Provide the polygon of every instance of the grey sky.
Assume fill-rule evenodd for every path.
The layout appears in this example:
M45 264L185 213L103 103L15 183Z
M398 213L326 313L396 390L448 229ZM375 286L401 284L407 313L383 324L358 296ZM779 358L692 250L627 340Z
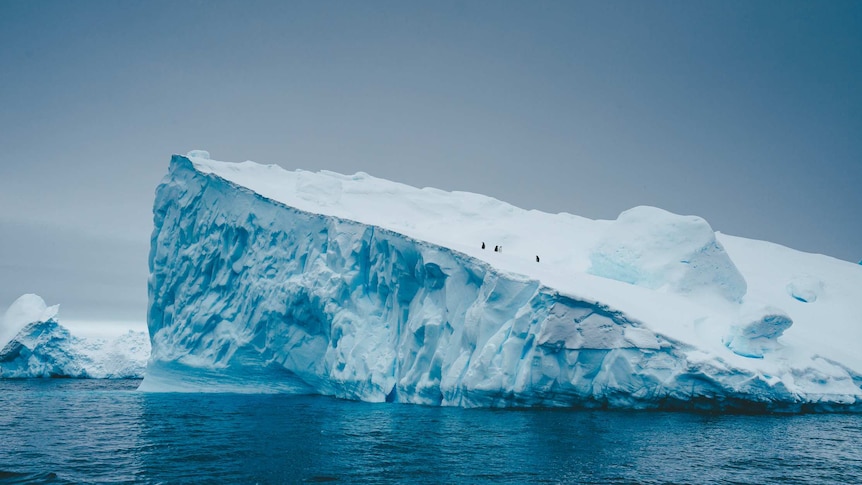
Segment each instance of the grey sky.
M60 303L63 319L145 319L147 262L153 192L172 154L202 147L222 161L252 160L311 170L360 171L414 185L484 193L526 208L570 212L594 218L614 218L621 211L642 203L706 218L716 230L855 261L862 257L862 36L862 2L725 1L523 2L306 2L0 1L0 309L24 292L38 292L51 304Z

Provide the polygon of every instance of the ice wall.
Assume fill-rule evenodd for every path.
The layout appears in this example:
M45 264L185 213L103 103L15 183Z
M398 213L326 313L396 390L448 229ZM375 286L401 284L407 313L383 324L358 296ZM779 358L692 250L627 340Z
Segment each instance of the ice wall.
M824 362L819 364L829 385L820 394L786 386L786 381L739 368L658 333L637 320L601 302L564 295L531 279L500 271L473 257L375 226L307 212L271 200L211 173L200 173L187 157L173 156L169 173L157 190L150 263L148 324L153 348L142 391L306 392L377 402L386 401L465 406L568 405L642 408L673 407L795 409L821 400L823 406L853 406L861 391L845 368Z

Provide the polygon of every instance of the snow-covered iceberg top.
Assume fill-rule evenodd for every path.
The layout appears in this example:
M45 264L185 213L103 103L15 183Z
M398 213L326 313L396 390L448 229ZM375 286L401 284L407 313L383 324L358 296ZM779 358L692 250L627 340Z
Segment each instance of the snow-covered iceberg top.
M35 322L47 322L56 319L59 309L59 305L55 305L48 307L44 301L40 296L33 294L24 294L17 299L8 307L0 326L0 349L4 346L29 324Z
M520 209L485 195L406 186L360 173L350 176L329 172L288 171L274 165L219 163L204 152L192 152L186 157L174 156L170 171L157 192L151 266L149 327L155 350L149 368L170 377L145 379L144 388L172 388L170 363L211 371L251 366L252 355L268 356L259 367L286 369L304 389L350 397L467 405L564 404L586 399L648 402L664 395L682 401L712 395L730 399L851 404L859 402L862 359L854 347L862 335L862 267L832 258L795 251L778 245L718 234L700 217L675 215L653 207L634 207L612 222ZM411 355L427 353L420 373L403 370ZM529 369L538 365L545 371L541 386ZM697 379L711 383L708 391L694 391ZM534 322L515 333L522 318ZM403 334L408 329L417 333L409 343ZM195 382L213 385L218 379L202 378ZM345 351L344 331L353 336Z
M0 378L68 377L81 378L142 378L150 350L149 340L146 333L132 330L110 339L81 337L72 335L68 329L58 322L59 305L48 307L40 296L33 294L25 294L18 298L8 309L0 326Z
M286 171L277 165L260 165L253 162L229 163L210 160L207 152L193 151L190 155L205 153L205 158L191 156L195 169L204 174L212 174L253 191L266 198L303 211L336 217L388 229L415 239L450 248L488 262L499 269L537 279L554 288L581 291L584 285L572 280L574 275L596 275L655 289L669 289L687 292L706 286L714 287L716 293L738 301L745 293L746 283L727 256L709 225L699 217L683 217L652 207L640 207L624 212L617 221L596 221L566 213L554 214L521 209L493 198L473 193L414 187L359 173L349 176L331 172ZM537 255L542 264L536 264Z
M654 207L638 207L622 213L616 221L593 220L566 213L552 214L520 208L481 194L409 186L364 174L344 175L328 171L283 170L279 165L261 165L253 162L229 163L212 160L207 158L190 157L196 170L223 178L269 199L308 212L332 216L392 230L415 239L454 249L491 264L497 269L532 278L560 291L602 302L619 301L636 316L640 307L649 315L659 308L675 308L663 317L662 331L673 337L699 344L703 340L684 328L704 315L730 324L755 307L783 307L797 327L788 337L810 330L797 342L803 347L827 355L837 351L862 371L862 354L854 348L862 339L862 272L856 265L826 256L796 251L776 244L714 233L706 221L696 216L679 216ZM832 293L827 304L799 305L814 300L825 291ZM697 317L671 315L688 306L696 306ZM813 349L810 343L823 341L824 334L834 338L821 348ZM654 290L647 292L616 283L621 281ZM493 252L494 246L502 246L504 252ZM708 291L691 293L701 287Z

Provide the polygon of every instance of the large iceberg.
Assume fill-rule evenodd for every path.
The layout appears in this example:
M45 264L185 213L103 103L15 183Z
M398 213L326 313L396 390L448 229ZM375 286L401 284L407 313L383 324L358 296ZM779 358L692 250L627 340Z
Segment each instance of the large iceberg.
M142 378L150 350L149 340L145 332L131 330L113 338L87 338L74 335L58 321L59 305L48 307L42 298L34 294L25 294L18 298L8 309L0 327L0 378L30 378L53 377L92 378Z
M141 390L321 393L351 399L461 406L556 406L781 410L862 410L862 355L856 347L862 340L862 266L763 242L716 234L705 220L648 207L631 208L614 221L596 221L572 215L523 210L482 195L410 187L359 173L349 176L328 172L287 171L275 166L214 162L205 151L172 157L169 172L156 191L150 259L148 326L153 349Z

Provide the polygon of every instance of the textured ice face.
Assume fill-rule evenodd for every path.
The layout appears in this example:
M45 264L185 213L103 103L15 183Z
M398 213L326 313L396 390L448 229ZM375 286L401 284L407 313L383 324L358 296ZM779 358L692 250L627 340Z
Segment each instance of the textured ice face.
M222 167L174 156L170 172L157 191L151 252L149 327L153 348L142 390L159 391L317 392L353 399L467 406L561 405L649 408L674 406L720 408L749 405L793 409L806 403L854 406L861 394L854 371L806 353L788 367L776 360L744 358L727 347L722 339L740 312L734 300L746 292L744 280L704 222L693 220L695 238L690 243L670 245L670 254L695 253L706 246L705 261L724 272L718 281L707 277L706 263L678 271L664 263L646 267L673 285L670 294L573 272L571 282L537 268L542 280L499 269L487 259L514 266L525 263L503 259L520 248L499 256L475 247L470 255L375 225L297 209L226 180L250 176L244 170L276 173L278 169L244 164ZM362 187L363 176L323 176L332 187L298 171L287 198L331 212L350 210L347 191ZM721 298L713 315L691 300L690 294L710 290ZM546 285L546 278L580 290L563 293ZM396 224L398 213L367 215ZM453 224L445 237L456 237L461 226ZM416 234L423 234L422 220L414 220ZM603 240L585 231L581 240ZM608 225L597 224L594 232L602 234ZM491 212L503 207L483 201ZM381 191L367 194L374 201ZM405 190L397 185L389 194Z

